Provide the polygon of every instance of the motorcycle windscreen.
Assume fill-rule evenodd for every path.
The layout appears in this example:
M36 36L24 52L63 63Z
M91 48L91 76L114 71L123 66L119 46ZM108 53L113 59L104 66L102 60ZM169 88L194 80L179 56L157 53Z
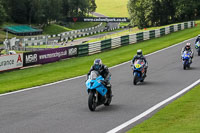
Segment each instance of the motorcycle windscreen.
M141 71L141 69L142 69L144 65L144 61L140 59L139 59L135 61L134 64L134 70Z

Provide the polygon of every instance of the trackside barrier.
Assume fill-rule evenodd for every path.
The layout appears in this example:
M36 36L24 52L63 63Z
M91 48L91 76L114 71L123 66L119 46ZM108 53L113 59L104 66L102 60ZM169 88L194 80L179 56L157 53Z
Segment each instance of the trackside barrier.
M178 25L174 25L174 32L178 31Z
M121 46L121 38L117 37L118 38L112 38L111 41L111 49L113 49Z
M89 55L90 55L101 52L101 42L99 41L100 42L89 43Z
M150 35L149 31L143 32L144 33L143 37L144 35L143 39L145 40L149 40L150 39Z
M181 24L178 24L178 30L182 30L182 28Z
M109 39L101 41L101 51L107 50L111 49L111 39Z
M156 30L151 30L150 32L149 30L150 39L152 39L156 37L155 34L156 36L155 31Z
M78 55L78 47L76 46L70 46L72 47L67 47L52 49L45 50L32 52L28 52L23 54L23 66L29 66L39 64L43 64L59 61L59 60L69 58L74 57Z
M161 28L160 30L160 34L161 36L165 35L165 28Z
M89 45L80 45L79 48L80 51L78 55L81 56L83 55L82 53L85 55L90 55L101 52L105 50L117 48L121 46L122 46L135 43L142 41L151 39L156 38L172 33L176 31L182 30L186 28L194 27L194 21L189 21L191 22L180 23L182 24L177 24L154 30L147 31L143 32L141 32L134 34L127 35L119 37L117 37L101 41L88 44ZM83 47L85 49L83 50L82 47ZM88 51L87 49L88 47Z
M170 32L170 27L165 27L165 35L169 34Z
M62 59L64 59L79 56L84 56L91 55L93 54L103 52L101 51L117 48L126 45L131 44L150 39L155 38L166 35L167 34L172 33L176 31L182 30L186 28L190 28L195 26L195 22L193 21L189 21L191 22L187 22L179 24L168 26L164 28L153 30L128 35L100 41L87 44L78 45L78 46L65 47L61 48L44 50L40 51L28 52L28 53L5 56L0 56L0 71L4 71L12 69L17 69L22 67L23 66L28 66L38 64L43 64L58 61ZM37 43L33 43L32 45L38 45ZM8 66L10 65L11 67Z
M18 69L22 67L23 67L23 54L16 54L14 55L8 55L0 56L0 72L9 70Z
M141 33L136 33L136 36L137 42L143 41L143 32L139 32Z
M129 43L129 35L125 35L127 36L121 36L121 45L128 45Z
M136 34L133 34L129 35L129 43L132 44L137 42Z
M174 32L174 27L176 26L170 26L169 29L170 29L170 33Z
M89 51L88 48L89 50L88 44L84 44L82 45L78 45L78 56L83 56L88 55Z

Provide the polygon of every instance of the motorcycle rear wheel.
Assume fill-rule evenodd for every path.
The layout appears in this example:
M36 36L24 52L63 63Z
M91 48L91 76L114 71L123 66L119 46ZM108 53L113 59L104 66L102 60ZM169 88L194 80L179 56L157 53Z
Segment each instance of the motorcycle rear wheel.
M200 47L198 50L198 56L200 56Z
M88 106L90 110L91 111L95 111L97 103L96 102L96 97L94 92L90 92L89 95L88 102Z

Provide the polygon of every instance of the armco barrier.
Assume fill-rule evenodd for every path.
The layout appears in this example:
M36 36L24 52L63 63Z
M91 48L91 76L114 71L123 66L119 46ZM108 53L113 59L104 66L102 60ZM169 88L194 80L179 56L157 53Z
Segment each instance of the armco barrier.
M160 34L161 36L165 35L165 28L161 28L160 30Z
M83 56L88 55L89 51L88 48L89 50L88 44L84 44L82 45L78 45L78 56Z
M121 36L121 45L128 45L129 43L129 35L125 35L127 36Z
M184 23L184 29L187 29L188 27L188 23Z
M150 38L151 39L155 38L155 30L151 30L150 32L149 30Z
M129 43L132 44L137 42L136 34L133 34L129 35Z
M170 33L174 32L174 26L170 26L169 29L170 27Z
M165 35L169 34L170 32L170 27L165 27Z
M111 41L111 49L113 49L121 46L121 38L117 37L118 38L112 38Z
M84 55L90 55L101 52L108 49L113 49L122 46L135 43L142 41L147 40L154 38L160 37L173 32L194 26L194 21L190 22L188 22L180 24L176 24L174 25L168 26L164 28L148 31L138 33L124 36L114 38L101 41L97 42L91 43L88 45L87 46L83 45L79 46L79 49L80 51L78 55L81 56L83 51L85 50ZM84 46L84 50L83 49Z
M178 24L178 30L179 30L183 29L181 28L181 24Z
M90 43L89 43L88 47L89 45L89 55L90 55L101 52L101 41L98 42Z
M137 42L143 41L143 32L139 32L141 33L136 33L136 36Z
M111 49L111 39L109 39L101 41L101 51L102 51L106 50Z

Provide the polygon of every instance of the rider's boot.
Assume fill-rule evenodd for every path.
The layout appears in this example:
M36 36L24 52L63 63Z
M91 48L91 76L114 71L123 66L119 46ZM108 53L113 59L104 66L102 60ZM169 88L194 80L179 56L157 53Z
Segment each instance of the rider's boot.
M111 86L110 82L107 86L107 91L108 89L107 95L108 93L107 98L111 98L112 97L111 90Z

